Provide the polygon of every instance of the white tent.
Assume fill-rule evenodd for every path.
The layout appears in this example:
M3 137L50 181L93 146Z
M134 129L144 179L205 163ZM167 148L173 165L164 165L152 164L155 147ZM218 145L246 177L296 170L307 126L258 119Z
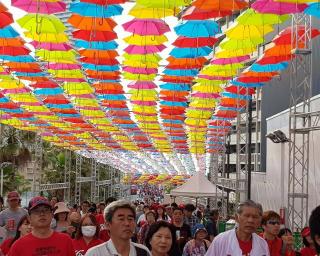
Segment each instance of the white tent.
M200 172L196 172L187 182L179 187L172 190L171 189L170 195L174 197L179 196L198 198L203 197L211 197L222 196L222 192L217 192L217 187L208 180L204 173Z

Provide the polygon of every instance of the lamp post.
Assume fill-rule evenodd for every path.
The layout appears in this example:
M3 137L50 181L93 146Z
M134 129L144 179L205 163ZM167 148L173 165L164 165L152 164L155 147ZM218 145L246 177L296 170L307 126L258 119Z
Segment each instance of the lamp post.
M3 173L3 169L10 165L12 165L12 163L10 162L3 162L0 164L1 174L0 189L0 193L2 197L3 195L3 175L4 177Z
M280 184L281 200L281 208L284 208L284 184L284 159L285 147L285 143L290 142L290 139L286 137L285 132L284 134L281 130L277 130L273 132L266 135L266 137L270 139L273 143L279 144L280 142L281 146L281 151L280 156L281 160L280 171L280 180L281 186Z

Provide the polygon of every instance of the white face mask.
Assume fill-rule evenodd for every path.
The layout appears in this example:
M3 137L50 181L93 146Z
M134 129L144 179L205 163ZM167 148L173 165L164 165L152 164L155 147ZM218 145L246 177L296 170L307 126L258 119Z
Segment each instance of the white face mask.
M83 236L89 237L93 237L95 235L96 231L96 226L82 226L81 229Z

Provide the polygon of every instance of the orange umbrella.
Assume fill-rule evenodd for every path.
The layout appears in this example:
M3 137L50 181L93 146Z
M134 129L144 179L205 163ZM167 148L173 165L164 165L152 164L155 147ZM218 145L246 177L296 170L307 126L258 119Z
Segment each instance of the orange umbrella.
M89 17L81 16L77 14L72 14L68 21L70 24L79 29L85 30L102 31L113 31L113 28L117 25L113 20L109 18Z
M243 9L247 7L248 7L248 3L244 1L234 0L195 0L197 1L193 2L193 6L195 6L199 8L200 9L207 9L223 11L227 11L234 10L232 11L239 10Z
M114 80L119 79L120 73L121 72L115 71L116 72L101 71L87 70L86 72L88 76L96 78L99 78L105 80L109 80L107 79Z
M16 62L8 62L4 64L6 65L6 66L13 69L19 68L28 69L36 69L40 68L38 63L32 63Z
M159 116L163 119L178 120L183 120L186 119L182 116L178 115L168 115L162 114Z
M98 84L93 84L94 87L98 90L123 90L123 88L121 84L117 83L96 83Z
M79 50L79 54L83 57L93 58L106 59L113 59L118 56L118 55L117 51L111 50L93 50L81 49L83 50Z
M240 74L241 77L273 77L279 74L279 72L258 72L252 71L248 70L250 71L245 71Z
M264 57L278 56L282 56L289 55L291 54L292 48L291 44L286 44L288 45L276 45L268 49L264 52ZM300 44L299 47L303 47L303 44Z
M39 82L49 81L50 80L46 77L33 77L29 76L31 77L27 76L18 76L20 79L25 80Z
M184 76L186 77L180 76L175 76L163 75L161 79L161 81L167 82L178 83L191 83L194 78L192 77Z
M205 63L207 60L207 59L203 57L195 58L175 58L171 56L167 58L168 63L169 61L169 66L177 66L194 67L192 66L198 67L202 67Z
M1 48L3 46L23 46L25 42L20 38L0 38L0 44Z
M234 107L239 106L241 107L246 106L247 102L246 100L235 99L231 98L221 98L220 103L221 106L228 107Z

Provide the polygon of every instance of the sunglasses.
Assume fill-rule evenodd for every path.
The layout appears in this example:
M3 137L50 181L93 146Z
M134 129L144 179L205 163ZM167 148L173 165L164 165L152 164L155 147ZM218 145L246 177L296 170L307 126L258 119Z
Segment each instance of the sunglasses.
M280 221L268 221L267 224L274 225L280 225Z

